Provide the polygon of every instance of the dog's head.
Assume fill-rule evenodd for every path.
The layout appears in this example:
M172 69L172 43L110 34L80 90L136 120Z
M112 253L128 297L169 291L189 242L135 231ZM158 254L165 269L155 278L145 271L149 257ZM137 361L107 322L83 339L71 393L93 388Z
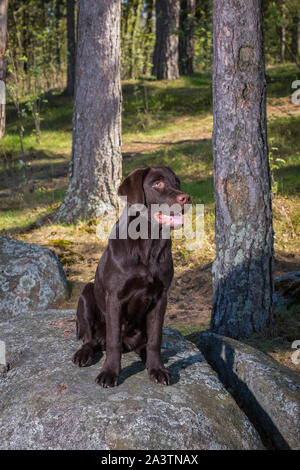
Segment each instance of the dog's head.
M126 196L129 205L140 204L144 204L149 210L153 204L161 206L161 209L153 213L154 218L160 225L163 224L173 227L183 225L183 213L185 204L190 204L191 200L189 195L180 189L180 180L170 168L166 167L147 167L134 170L128 175L120 186L118 193L119 196Z

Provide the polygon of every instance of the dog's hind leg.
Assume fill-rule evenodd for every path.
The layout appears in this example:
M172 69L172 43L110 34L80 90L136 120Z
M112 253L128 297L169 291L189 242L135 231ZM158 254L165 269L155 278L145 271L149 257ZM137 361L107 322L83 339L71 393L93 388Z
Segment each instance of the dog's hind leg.
M97 307L94 292L94 283L88 283L83 290L78 302L76 318L76 331L78 339L82 339L83 343L82 347L73 355L73 362L80 367L87 366L91 364L96 351L100 349L105 349L105 322L103 316Z
M146 364L147 355L146 350L146 344L141 344L141 345L134 349L135 352L140 358L143 363Z

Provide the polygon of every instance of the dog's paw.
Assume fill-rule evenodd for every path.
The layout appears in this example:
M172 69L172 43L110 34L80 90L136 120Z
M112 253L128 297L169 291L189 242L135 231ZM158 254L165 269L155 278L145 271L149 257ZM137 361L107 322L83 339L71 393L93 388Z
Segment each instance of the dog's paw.
M100 373L95 380L97 384L101 387L105 388L114 387L118 385L118 381L119 375L117 374L113 371L109 369L102 369Z
M149 370L149 376L150 380L156 383L162 384L165 385L169 385L170 381L170 373L163 367L159 367L161 368L153 368Z
M75 353L72 360L74 364L78 365L79 367L83 367L91 365L94 354L94 352L92 348L84 345Z

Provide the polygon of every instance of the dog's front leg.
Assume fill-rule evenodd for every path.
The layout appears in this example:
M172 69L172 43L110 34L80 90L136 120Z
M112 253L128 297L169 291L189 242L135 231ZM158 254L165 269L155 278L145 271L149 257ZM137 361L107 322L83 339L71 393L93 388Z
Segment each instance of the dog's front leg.
M106 360L96 380L100 387L112 387L117 386L121 363L121 337L120 314L121 311L120 306L120 302L115 295L107 295L106 302Z
M164 317L167 305L167 293L164 293L160 300L157 303L153 310L150 311L147 315L147 329L146 364L150 380L162 384L168 385L170 380L170 375L164 366L161 357L161 350L162 332Z

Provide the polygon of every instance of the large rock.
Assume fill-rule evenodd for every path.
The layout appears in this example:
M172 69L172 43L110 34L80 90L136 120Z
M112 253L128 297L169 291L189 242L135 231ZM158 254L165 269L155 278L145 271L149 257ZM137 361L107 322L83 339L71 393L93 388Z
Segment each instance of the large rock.
M194 339L209 362L218 373L226 387L229 387L239 403L245 410L252 421L256 423L265 439L276 449L296 449L300 447L300 377L289 369L265 354L241 342L209 332L204 332Z
M49 249L39 246L4 237L0 237L0 320L21 314L27 311L37 310L41 311L50 307L53 307L68 296L68 290L67 283L62 266L54 252Z
M176 330L164 329L163 357L172 376L172 383L169 387L157 385L149 381L146 370L133 352L123 355L120 385L113 389L100 389L94 381L105 358L91 366L79 369L70 361L79 344L75 339L73 311L49 311L41 315L34 313L4 322L0 326L0 337L7 342L7 370L0 380L0 449L157 449L262 449L263 445L255 429L219 380L217 376L194 345L186 340Z

